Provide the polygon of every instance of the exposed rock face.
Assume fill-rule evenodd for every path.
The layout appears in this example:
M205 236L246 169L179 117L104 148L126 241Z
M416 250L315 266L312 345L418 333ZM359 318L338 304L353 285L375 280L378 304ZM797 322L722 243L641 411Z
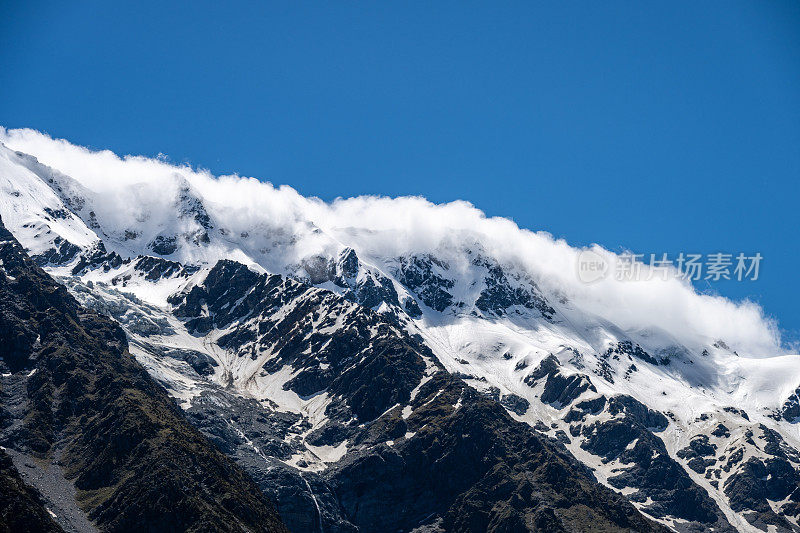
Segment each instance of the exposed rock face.
M223 449L249 470L265 491L274 496L284 522L300 531L314 531L320 523L326 531L352 531L408 530L425 525L459 531L537 530L546 527L586 532L601 523L606 530L660 530L619 496L600 486L584 467L524 423L514 422L496 400L485 396L443 371L426 345L383 317L330 292L314 289L280 276L256 274L238 263L223 260L210 270L202 283L170 299L177 313L193 331L226 330L218 342L240 358L260 362L253 354L270 353L260 368L265 380L291 367L291 375L282 388L303 398L328 396L324 422L308 432L309 424L302 416L284 414L284 425L276 426L267 401L244 409L231 399L195 400L189 410L193 421ZM305 449L334 448L346 445L346 453L321 472L297 471L284 466ZM526 399L507 395L501 400L523 414L529 408ZM237 439L223 420L232 420L243 436ZM264 408L261 422L252 416Z
M501 266L482 257L478 257L473 260L473 264L483 266L488 272L484 279L485 287L481 292L475 304L477 308L484 312L497 316L501 316L507 313L510 307L518 306L531 310L538 310L546 319L552 319L555 311L541 294L536 284L529 280L515 280L517 285L513 286Z
M410 318L414 319L422 317L422 312L418 304L414 299L410 297L406 297L403 301L403 308Z
M60 265L68 263L80 253L81 249L57 235L53 241L53 247L38 255L31 257L39 266L52 265Z
M177 249L178 245L175 236L165 236L159 235L147 246L155 253L161 255L172 255Z
M423 517L433 516L438 526L496 527L482 519L505 493L483 487L485 480L472 479L466 487L448 494L444 481L435 485L442 493L431 497L440 504L421 503L420 495L411 500L404 491L419 492L427 482L416 478L434 466L429 464L410 472L404 463L416 464L420 459L402 454L422 433L442 423L447 430L435 439L447 442L452 429L444 420L465 410L466 403L499 409L501 404L522 417L530 407L526 399L494 390L481 401L457 379L440 371L432 378L425 378L426 366L435 360L430 349L383 318L330 293L314 289L279 276L257 274L237 263L223 260L210 270L204 281L170 300L189 328L200 333L220 329L226 332L217 342L238 357L254 359L258 353L270 353L261 367L268 376L291 366L292 376L282 387L305 398L324 393L332 398L324 412L329 421L305 435L304 441L315 446L336 447L346 443L348 453L322 474L301 474L315 483L319 522L334 528L383 528L390 522L416 527ZM564 418L573 423L571 430L583 449L604 459L629 465L607 481L618 489L634 490L633 501L652 502L643 507L654 517L675 517L701 528L731 529L718 507L669 454L657 433L666 430L670 419L627 395L600 396L588 375L564 370L557 356L550 354L528 373L525 382L540 393L541 402L567 412ZM275 490L276 477L256 474L265 490L275 495L280 510L308 507L312 491L296 490L285 484L293 477L287 471L280 475L282 489ZM542 516L506 511L496 524L499 529L542 523L571 530L578 526L555 510L542 509ZM256 445L269 456L287 459L298 453L291 436L303 422L299 420L290 424L280 443L270 440ZM425 394L442 419L426 419L419 427L413 424L419 399ZM478 486L485 500L454 511L449 510ZM556 431L553 440L542 438L540 446L549 450L557 442L569 444L572 438L563 431ZM504 415L503 422L489 423L490 433L508 435L507 424L517 424ZM643 358L636 346L625 346L612 354ZM373 495L364 497L364 478L381 488ZM495 460L517 464L507 448ZM311 524L285 517L301 529ZM476 512L472 526L462 515ZM469 443L474 431L460 429ZM431 450L410 448L430 458ZM253 468L251 460L239 458L240 464ZM449 396L444 392L454 387L460 393ZM395 512L387 501L399 502ZM253 442L264 432L255 430ZM392 464L392 473L381 471ZM577 357L574 351L567 351L566 356ZM540 507L531 500L526 505ZM476 464L469 471L480 471ZM497 419L495 410L489 419Z
M585 439L581 447L609 461L616 461L627 466L621 473L609 479L609 483L620 488L635 487L638 492L631 497L636 501L652 500L651 504L645 507L647 513L655 517L674 516L718 530L728 530L732 529L716 505L700 487L695 484L681 467L670 457L662 440L655 436L652 431L662 431L668 426L668 419L662 414L649 409L631 397L623 395L611 398L606 411L615 417L608 421L600 421L585 425L582 432Z
M707 467L716 463L715 457L717 449L716 445L710 443L707 435L698 435L692 439L688 446L678 451L676 455L680 458L688 460L688 465L691 469L700 474L704 474Z
M194 192L188 183L185 182L181 184L176 202L177 213L180 218L193 221L196 225L194 230L183 235L184 240L195 245L205 245L210 242L209 231L213 229L213 225L210 217L202 201Z
M637 502L651 502L642 508L650 515L659 518L670 516L678 517L699 527L712 528L719 531L733 530L713 500L687 475L685 470L669 455L663 441L655 434L666 430L670 421L663 413L650 409L629 395L618 395L608 398L598 394L589 377L580 373L565 374L559 359L550 353L524 379L525 383L541 391L540 397L543 402L566 412L563 419L569 423L572 436L579 438L582 449L602 458L604 463L625 465L609 477L607 483L617 488L632 491L630 499Z
M533 371L523 381L530 386L534 386L539 381L546 377L541 396L541 402L552 405L558 408L570 404L585 392L590 390L596 393L596 389L587 376L579 374L564 375L560 370L558 360L551 354Z
M204 433L219 449L232 458L249 473L263 491L276 503L282 520L290 531L308 531L355 532L356 528L347 520L333 491L326 481L315 472L304 472L286 464L294 455L303 452L296 440L300 433L308 430L308 423L298 414L276 411L254 399L245 399L223 390L211 389L195 399L187 411L190 421ZM325 442L308 438L323 447ZM345 440L344 435L335 442Z
M699 523L716 530L732 530L714 502L689 477L686 473L668 454L662 441L646 430L637 422L626 416L622 419L586 426L583 433L587 440L580 446L609 461L614 460L630 466L609 481L612 485L620 487L636 487L639 493L631 498L651 499L652 503L644 509L654 517L679 516L686 520Z
M156 281L163 278L168 277L180 276L184 278L197 271L197 267L184 266L180 263L150 256L139 256L134 263L134 270L144 274L145 279L152 281Z
M793 423L800 419L800 387L798 387L785 401L778 413L778 417L782 418L785 420Z
M513 422L499 405L440 371L422 388L412 404L412 413L404 422L405 430L414 435L345 457L329 475L345 509L359 527L369 531L409 528L437 515L446 531L559 531L620 530L657 531L660 527L643 519L618 496L599 487L590 474L566 454L558 451L524 424ZM393 437L392 424L384 423L365 430L368 441L379 443ZM397 417L398 413L389 413L385 417ZM461 407L454 407L460 397Z
M584 530L587 524L605 523L605 529L646 531L657 528L622 498L598 486L595 478L562 448L576 439L583 450L627 467L607 480L612 487L635 491L628 497L655 518L680 518L696 528L731 529L718 507L669 454L656 434L669 426L669 418L627 395L601 396L588 375L565 369L556 355L547 356L523 378L545 404L564 412L571 436L559 429L550 439L509 418L503 407L521 417L529 411L530 401L516 394L480 394L443 371L422 339L407 334L397 323L358 304L351 297L313 288L282 276L258 274L238 262L220 261L197 283L168 299L187 329L200 337L222 330L215 343L235 357L259 363L257 376L272 376L290 367L292 376L281 387L305 399L326 394L325 424L313 426L303 416L278 410L268 402L248 401L211 385L187 406L191 422L253 477L263 492L275 500L283 521L296 531L357 531L390 527L465 530ZM119 292L119 302L93 297L90 289L84 300L94 308L117 318L147 352L188 365L198 378L217 376L220 363L201 351L161 347L157 339L177 332L144 303ZM147 280L190 279L195 270L168 260L145 257L121 261L101 250L92 268L121 265ZM344 447L347 451L323 470L305 470L305 459L296 459L310 450ZM709 472L717 461L694 441L680 457L697 473ZM603 355L612 362L635 358L649 364L661 364L636 345L620 344ZM343 273L358 271L358 257L348 252L326 273L349 287ZM752 488L753 477L741 472L730 484ZM752 522L783 525L765 512ZM123 289L129 278L112 278ZM584 356L567 349L571 361ZM713 428L724 439L727 428ZM522 456L513 451L519 448L532 451ZM516 367L521 372L528 367L522 360ZM568 491L561 476L571 479ZM742 507L759 505L747 500ZM742 490L730 489L732 498ZM72 291L85 291L78 283ZM578 502L594 502L586 508Z
M443 311L453 303L453 296L448 291L454 286L454 282L438 272L446 272L450 268L446 263L442 262L431 256L413 256L408 258L400 258L398 270L396 274L398 279L403 285L416 294L422 303L437 311Z
M524 398L515 394L508 394L500 398L500 403L510 411L513 412L519 416L523 416L528 410L530 406L530 402Z
M618 342L616 345L609 347L605 355L606 358L611 357L618 359L622 356L628 357L629 360L632 357L642 360L654 365L658 365L660 362L649 354L638 345L626 340Z
M257 275L239 263L221 260L209 273L202 285L194 286L188 293L171 298L178 315L185 318L191 331L205 332L213 328L225 328L229 331L217 341L220 345L243 356L268 348L274 356L263 366L266 372L273 373L290 364L296 374L284 387L302 396L309 396L323 390L348 398L355 415L369 421L394 404L407 401L411 391L421 378L425 366L421 359L402 358L403 352L413 350L430 354L428 349L410 337L401 337L398 329L375 315L329 292L311 288L281 276ZM349 319L348 328L333 328L342 317ZM368 348L372 357L362 354L354 365L353 356ZM290 314L277 313L292 301ZM392 387L382 385L387 376L393 377ZM330 328L332 332L326 335L320 332Z
M769 525L780 531L797 531L797 526L785 517L797 518L800 514L800 474L797 469L800 458L800 454L786 443L779 434L763 425L759 425L760 434L759 444L763 452L762 457L752 456L742 463L743 453L732 455L723 469L733 470L733 474L724 483L725 494L730 498L733 508L744 513L745 518L756 527L767 529ZM751 443L755 443L751 434ZM773 505L769 502L780 502Z
M398 294L391 280L378 271L367 267L363 267L355 251L351 248L345 248L336 260L320 256L315 256L304 260L301 265L306 275L300 277L301 281L307 281L314 285L330 282L343 289L342 294L345 298L368 308L376 308L384 303L394 306L400 307ZM412 307L417 304L412 300L407 304Z
M78 275L92 269L101 269L107 272L124 264L130 263L130 259L124 259L115 252L107 252L105 246L102 241L98 241L92 248L82 253L78 261L72 269L72 275Z
M0 443L22 457L30 457L63 469L64 487L73 487L81 509L96 526L107 531L153 530L284 531L274 509L248 476L225 457L185 420L181 410L128 353L125 334L113 321L79 306L75 300L29 259L11 234L0 225L0 345L11 348L3 352L4 381L13 384L13 402L3 404L4 423Z

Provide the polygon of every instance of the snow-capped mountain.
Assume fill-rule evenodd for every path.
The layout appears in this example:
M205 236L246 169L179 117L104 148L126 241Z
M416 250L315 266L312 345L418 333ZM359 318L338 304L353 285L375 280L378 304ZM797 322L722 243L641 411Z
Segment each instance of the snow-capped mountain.
M275 500L290 530L374 530L401 516L404 526L455 527L457 511L422 505L435 518L380 511L386 498L356 496L353 477L379 474L367 464L379 448L399 455L410 473L415 453L433 453L422 437L423 428L444 424L427 410L443 397L450 417L471 402L499 404L514 419L551 438L547 442L589 468L597 481L622 495L644 514L673 530L797 531L800 514L800 357L785 351L773 325L756 306L699 294L680 280L579 282L576 269L579 251L546 235L522 230L506 219L488 219L466 203L435 206L421 199L354 198L329 204L248 178L220 177L155 160L91 151L29 131L0 130L0 217L34 260L68 287L81 303L117 319L128 334L132 354L168 389L199 428L250 473ZM398 506L418 503L398 496Z

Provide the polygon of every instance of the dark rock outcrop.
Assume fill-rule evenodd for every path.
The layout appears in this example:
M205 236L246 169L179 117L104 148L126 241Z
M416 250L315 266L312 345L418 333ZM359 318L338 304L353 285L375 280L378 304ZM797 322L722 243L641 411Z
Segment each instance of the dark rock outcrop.
M453 297L449 291L455 285L453 281L439 274L437 270L448 271L449 265L431 256L413 256L411 257L398 259L399 266L395 274L398 281L415 294L422 303L439 312L443 311L453 303Z
M97 241L92 247L81 254L78 261L71 271L72 275L79 275L91 269L101 269L107 272L112 269L117 268L125 264L130 263L130 259L124 259L115 252L107 252L105 246L102 241Z
M781 408L780 408L776 417L778 419L782 418L787 421L794 423L800 420L800 387L798 387L785 401Z
M613 486L621 489L627 487L637 489L630 497L635 501L652 500L644 509L649 515L659 518L671 516L695 523L700 527L712 528L716 531L734 531L722 512L706 492L694 482L677 462L670 457L663 441L652 432L664 431L670 421L661 413L651 410L630 396L620 395L608 399L607 412L615 417L610 420L598 421L583 426L582 433L584 440L581 444L582 448L603 458L606 462L614 460L627 466L620 473L610 477L608 481Z
M497 316L504 316L512 306L518 306L530 310L536 310L545 318L552 319L555 312L541 293L535 283L529 280L517 280L517 286L513 286L501 266L483 257L478 257L473 260L473 264L480 265L486 267L488 272L484 279L485 287L481 292L475 304L477 308L486 313Z
M176 236L165 236L159 235L152 240L147 246L155 253L159 255L171 255L176 251L178 246Z
M524 383L532 387L542 379L546 378L540 401L560 409L570 404L586 391L596 392L596 389L589 378L583 374L565 374L561 371L558 359L551 353L524 379Z
M728 498L732 509L743 513L748 522L761 529L773 526L780 532L796 531L794 525L787 520L785 515L796 517L800 516L800 474L793 464L800 462L800 456L796 450L788 445L779 434L763 425L759 425L760 437L766 457L752 456L742 463L743 451L740 447L735 455L730 457L725 467L733 472L723 485L723 491ZM779 507L775 504L781 513L776 513L771 502L781 502ZM752 434L751 441L756 436Z
M57 235L53 241L53 247L48 249L42 253L31 257L39 266L52 265L64 265L71 261L80 253L81 249L77 246Z
M604 355L605 358L618 358L622 357L635 358L642 360L653 365L659 365L659 361L652 356L638 345L628 340L623 340L608 348L608 349Z
M378 446L347 456L326 476L335 488L343 507L355 525L366 531L406 530L437 516L446 531L663 531L662 527L645 519L622 497L597 484L590 472L568 455L559 451L525 424L512 421L499 404L441 371L422 388L412 404L413 411L406 422L413 436L396 441L393 446ZM372 433L371 439L379 441L390 436ZM453 404L462 397L461 407L456 409Z

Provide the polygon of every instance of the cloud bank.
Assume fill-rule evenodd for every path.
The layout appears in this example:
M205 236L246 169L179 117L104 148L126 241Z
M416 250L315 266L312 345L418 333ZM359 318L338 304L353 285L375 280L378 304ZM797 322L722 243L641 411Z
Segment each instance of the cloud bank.
M236 175L214 176L207 171L140 156L119 156L110 151L95 151L28 129L8 130L0 127L0 142L12 149L35 156L41 162L75 179L98 200L104 227L142 227L154 234L175 221L175 198L186 183L202 200L212 218L233 235L256 233L244 251L269 271L313 253L328 252L345 245L355 247L360 256L375 259L430 253L446 258L455 271L470 267L463 249L480 247L484 253L506 263L513 263L536 280L546 294L564 296L575 307L631 331L659 331L692 349L722 339L741 354L760 357L784 354L777 326L755 302L734 302L723 297L700 294L687 282L675 278L630 282L618 281L612 276L587 285L577 275L578 255L583 251L544 232L529 231L502 217L489 217L465 200L436 205L421 197L394 198L367 196L325 202L301 196L294 189ZM591 248L612 266L618 257L612 252L595 245Z

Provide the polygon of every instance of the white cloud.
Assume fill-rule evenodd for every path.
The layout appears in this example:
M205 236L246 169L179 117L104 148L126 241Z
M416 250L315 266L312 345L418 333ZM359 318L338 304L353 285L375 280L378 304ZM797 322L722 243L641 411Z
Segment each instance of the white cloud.
M720 338L743 354L761 356L782 354L778 329L757 304L750 302L736 303L722 297L699 294L688 283L673 279L621 283L611 276L591 284L582 283L577 276L577 255L582 251L546 233L522 229L506 218L489 218L468 202L460 201L436 205L420 197L389 198L372 196L342 199L329 203L299 195L294 189L239 176L213 176L208 172L139 156L120 157L109 151L95 152L32 130L0 130L0 141L13 149L36 156L40 162L76 179L94 194L104 207L102 215L115 227L138 227L153 235L175 223L173 204L179 185L185 181L200 195L213 218L234 235L247 232L258 236L243 245L248 254L268 269L276 269L277 261L285 263L343 244L352 246L368 257L394 257L411 253L431 253L448 258L455 270L469 267L462 248L478 241L487 253L502 261L513 262L525 269L547 293L559 292L575 305L627 330L659 330L688 346L699 346ZM592 249L613 264L616 257L612 252L596 246ZM281 252L259 256L269 246Z

